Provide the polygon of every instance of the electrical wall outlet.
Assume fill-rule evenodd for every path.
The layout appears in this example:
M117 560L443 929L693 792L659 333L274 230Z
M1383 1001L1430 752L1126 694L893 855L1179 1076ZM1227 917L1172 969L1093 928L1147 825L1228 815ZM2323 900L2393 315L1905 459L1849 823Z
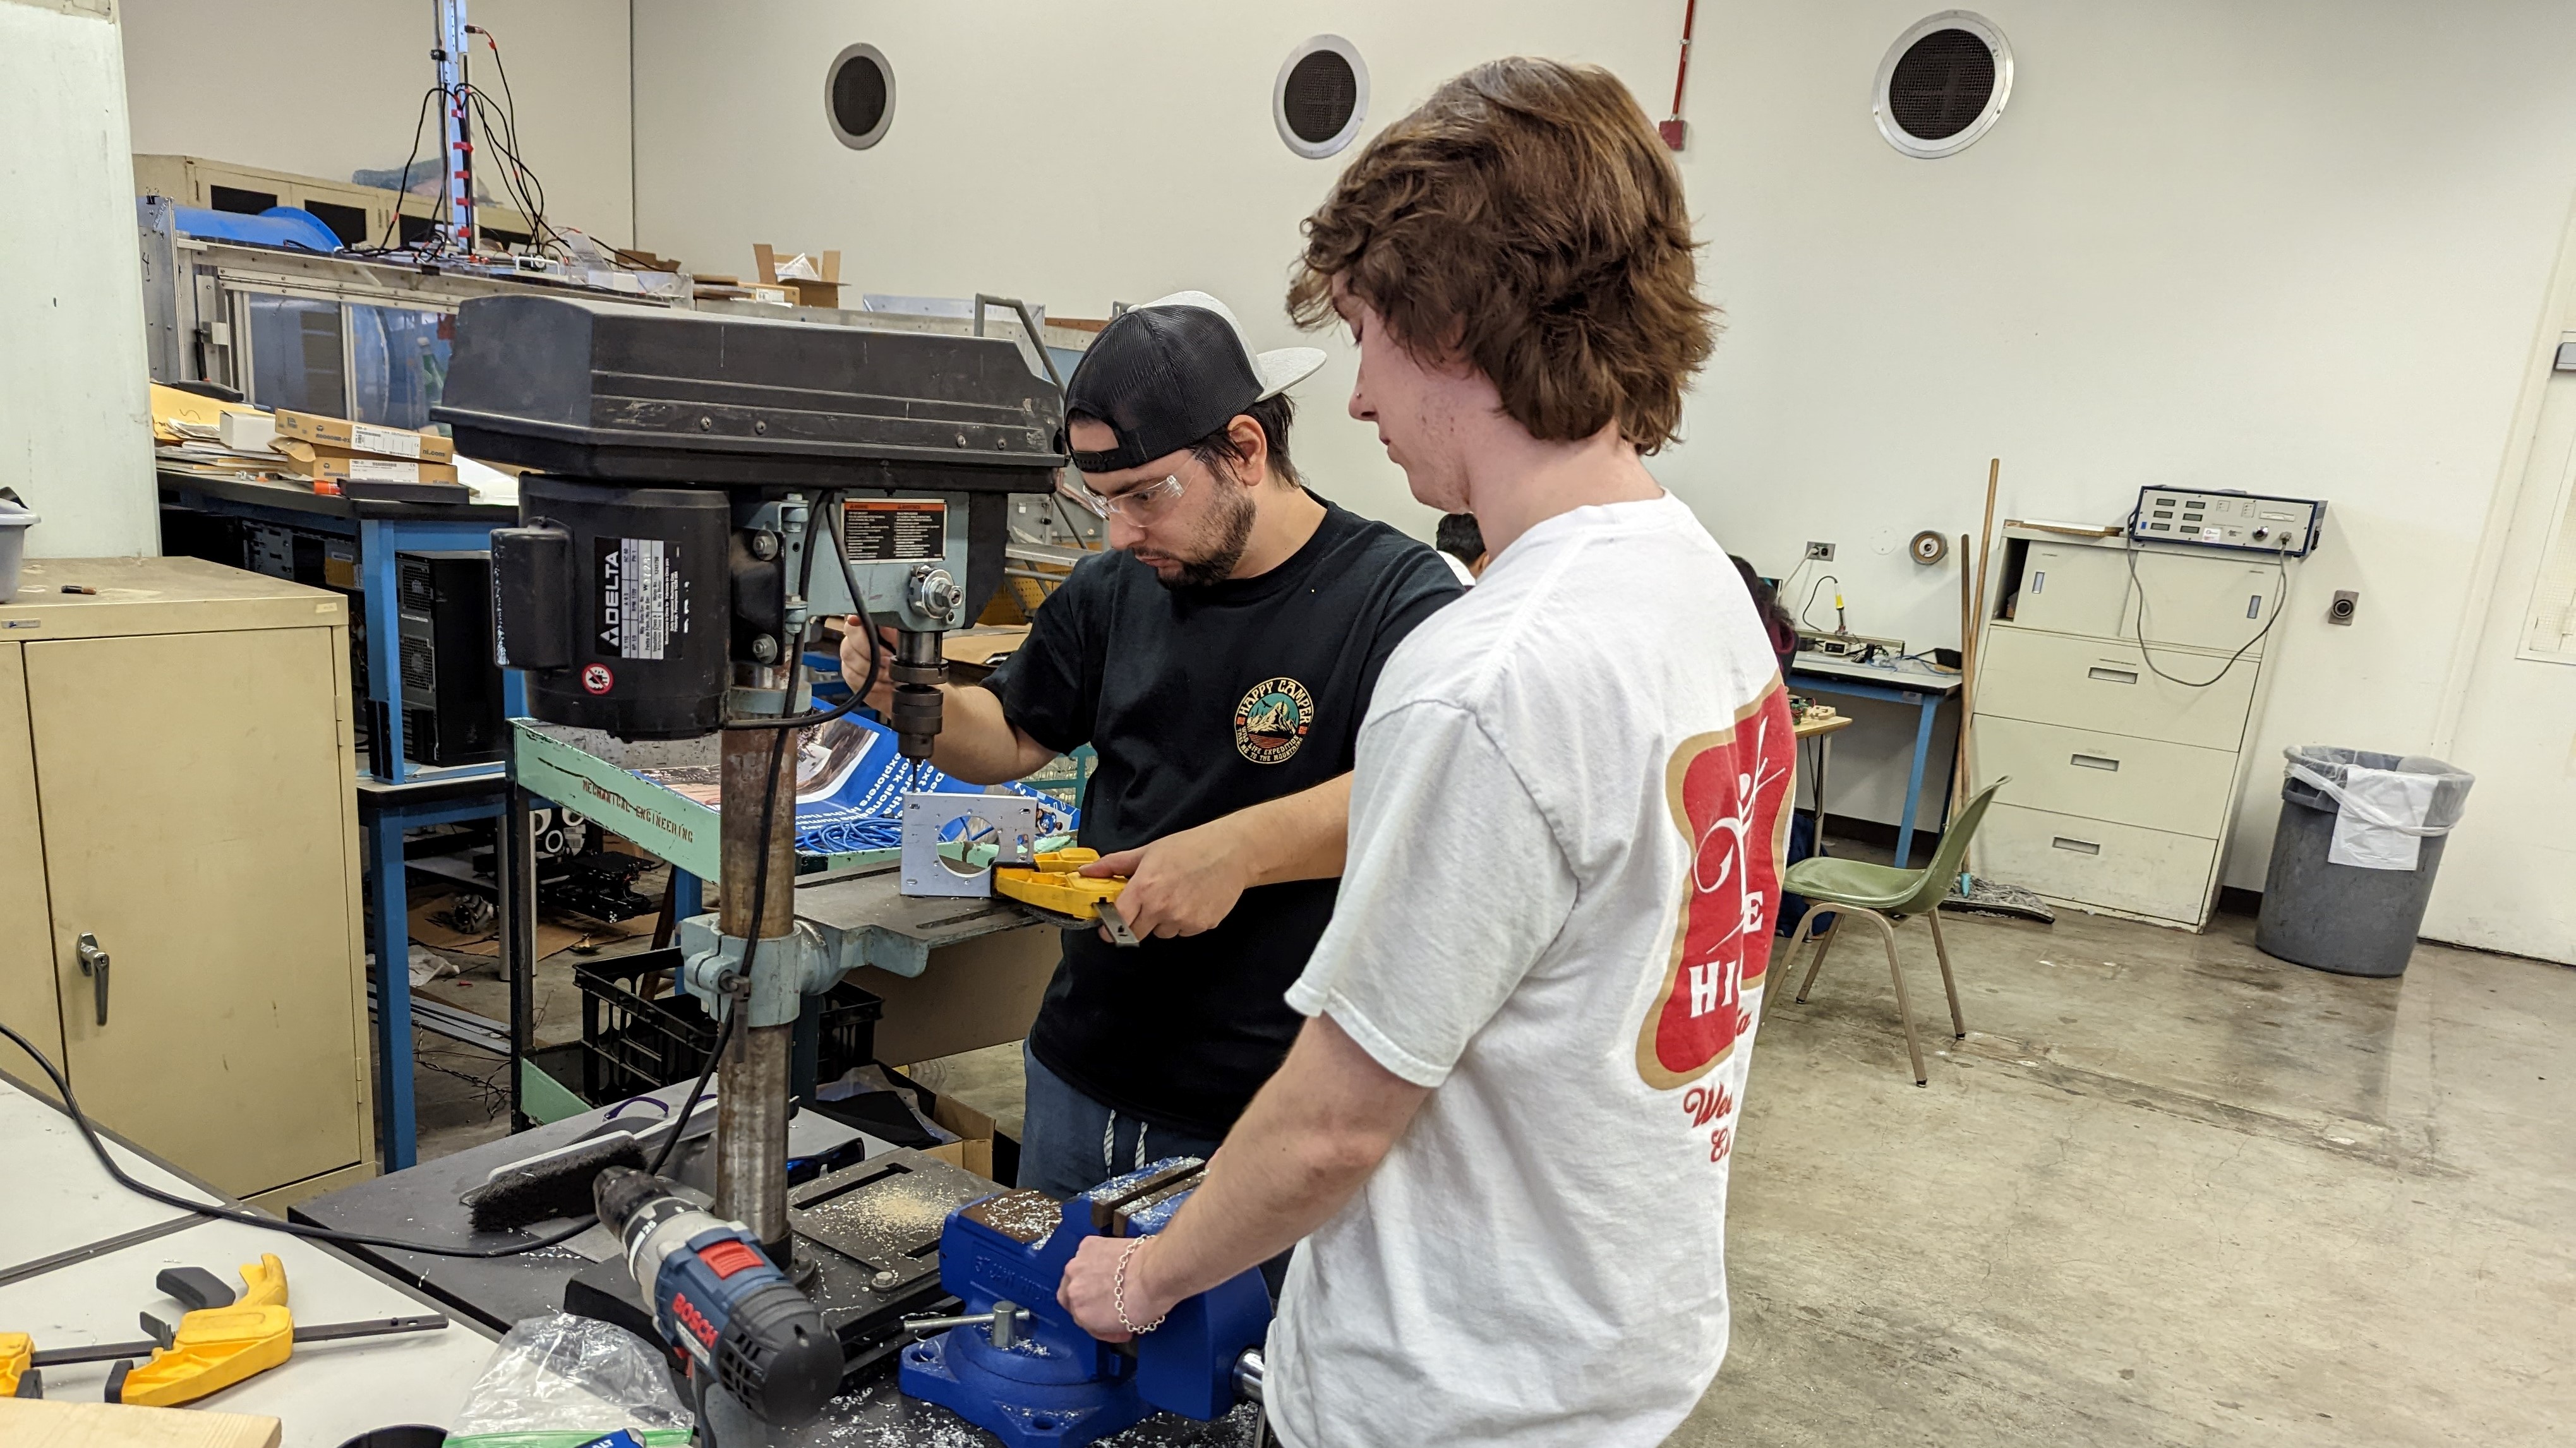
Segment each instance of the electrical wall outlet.
M2358 592L2349 590L2339 590L2334 593L2327 620L2334 625L2351 625L2357 610Z
M1835 545L1830 542L1810 541L1805 544L1805 558L1809 560L1831 562L1835 555Z

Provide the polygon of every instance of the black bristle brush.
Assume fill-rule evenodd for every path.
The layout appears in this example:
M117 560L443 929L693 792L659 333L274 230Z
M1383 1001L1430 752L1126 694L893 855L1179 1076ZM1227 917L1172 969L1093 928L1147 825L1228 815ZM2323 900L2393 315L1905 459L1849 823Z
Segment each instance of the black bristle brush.
M469 1210L471 1225L476 1232L506 1231L541 1221L586 1215L594 1209L593 1184L599 1172L614 1165L643 1169L648 1165L642 1144L634 1134L618 1132L581 1142L501 1167L460 1199Z

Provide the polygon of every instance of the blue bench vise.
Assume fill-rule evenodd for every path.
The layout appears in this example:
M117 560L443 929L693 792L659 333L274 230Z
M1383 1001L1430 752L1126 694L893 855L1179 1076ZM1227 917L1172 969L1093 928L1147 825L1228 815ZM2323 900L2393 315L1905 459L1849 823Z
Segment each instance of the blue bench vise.
M1064 1269L1086 1238L1144 1236L1161 1230L1204 1175L1203 1161L1170 1157L1061 1204L1029 1189L1003 1193L957 1208L947 1217L940 1242L941 1284L964 1304L957 1316L909 1320L914 1333L939 1333L903 1349L898 1386L910 1396L945 1407L1016 1448L1078 1448L1164 1410L1203 1421L1230 1413L1241 1391L1258 1394L1260 1348L1273 1310L1259 1272L1249 1271L1173 1307L1162 1327L1129 1343L1107 1344L1090 1337L1059 1304L1056 1296Z

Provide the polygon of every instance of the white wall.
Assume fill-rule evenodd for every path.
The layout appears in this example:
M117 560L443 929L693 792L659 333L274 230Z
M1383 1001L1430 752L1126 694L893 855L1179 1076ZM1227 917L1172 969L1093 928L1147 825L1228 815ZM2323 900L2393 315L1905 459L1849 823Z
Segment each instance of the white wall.
M423 95L435 84L433 6L425 0L126 0L124 31L135 153L192 155L343 182L357 169L399 169L412 141ZM470 0L468 18L497 38L516 104L522 157L546 186L549 219L621 245L629 244L632 218L628 8L623 0ZM497 102L502 88L489 51L477 36L470 77ZM434 112L419 134L422 157L435 154L439 125ZM493 200L509 205L497 176L477 182Z
M1776 574L1808 538L1834 541L1854 628L1925 646L1957 642L1957 565L1922 570L1900 548L1916 529L1974 530L1989 456L2003 458L2002 516L2111 519L2148 483L2269 490L2331 501L2327 546L2303 570L2271 651L2280 672L2253 747L2261 757L2225 878L2259 888L2268 851L2278 749L2301 740L2418 752L2437 730L2479 542L2576 173L2576 7L2540 0L2471 3L1989 0L2019 65L2009 111L1992 133L1956 158L1917 162L1886 146L1869 117L1869 86L1885 48L1932 0L1739 3L1701 5L1683 168L1708 251L1703 274L1730 327L1689 411L1687 441L1654 465L1727 544ZM926 293L1019 292L1072 316L1190 284L1228 295L1266 345L1291 336L1277 303L1296 228L1339 168L1288 154L1267 117L1270 81L1290 44L1317 31L1348 35L1370 60L1373 130L1470 62L1519 50L1606 63L1659 115L1669 94L1680 3L1288 4L994 0L939 6L785 0L736 7L720 28L679 0L638 0L636 48L641 241L715 270L746 266L751 241L841 249L860 289ZM1325 493L1426 534L1430 524L1362 429L1337 419L1350 365L1337 338L1334 366L1308 388L1296 450ZM864 154L839 147L821 118L825 64L853 39L883 47L896 69L900 107L888 140ZM1877 724L1843 735L1833 808L1892 820L1908 734ZM2337 587L2361 590L2360 623L2327 628L2323 603Z
M59 3L0 0L0 180L0 293L0 485L12 488L45 520L25 537L28 553L53 557L128 556L159 551L140 289L117 24L111 0Z
M1733 543L1775 568L1806 538L1836 539L1856 628L1954 642L1957 578L1861 547L1874 528L1973 527L1989 455L2001 455L2007 516L2109 520L2147 483L2247 488L2329 499L2328 544L2302 571L2270 652L2278 667L2226 881L2260 888L2277 804L2277 752L2296 741L2418 752L2434 729L2472 566L2576 173L2574 10L2556 4L2169 4L1995 3L1985 10L2010 36L2019 72L2008 113L1990 135L1953 159L1914 162L1883 144L1865 114L1875 63L1897 28L1931 6L1724 6L1696 63L1700 154L1685 163L1731 327L1691 411L1692 440L1666 474ZM2357 624L2327 627L2323 605L2338 587L2362 592Z

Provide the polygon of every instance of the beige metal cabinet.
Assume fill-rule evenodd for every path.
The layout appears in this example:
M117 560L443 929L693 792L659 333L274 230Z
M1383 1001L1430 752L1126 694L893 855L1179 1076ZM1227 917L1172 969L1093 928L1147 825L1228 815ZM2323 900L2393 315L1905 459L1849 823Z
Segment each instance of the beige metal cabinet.
M437 195L408 193L182 155L140 154L133 157L136 195L161 195L191 207L258 212L276 204L310 210L328 223L362 224L366 244L381 245L399 239L393 217L397 210L404 216L426 220L438 217L442 206ZM525 244L533 232L525 213L486 201L475 206L478 228L499 235L492 239Z
M340 596L193 559L31 560L14 603L0 604L0 990L0 1010L64 1064L84 1107L101 1123L233 1194L275 1205L373 1173L374 1153L345 605ZM84 968L85 938L108 959L104 971ZM62 596L64 582L97 587L97 596ZM13 1051L0 1069L35 1074Z
M2021 627L2074 636L2135 640L2142 634L2155 645L2233 652L2253 635L2277 607L2288 575L2280 560L2237 553L2185 554L2174 550L2105 548L2096 540L2049 536L2020 539L2025 547L2015 552L2008 532L2008 560L2015 573L2013 622ZM2247 657L2260 656L2262 640L2247 647Z
M2283 562L2230 552L2152 545L2131 556L2120 539L2087 539L2007 525L1998 617L1987 621L1980 649L1971 776L1979 784L2009 778L1974 845L1976 870L2079 907L2197 929L2207 921L2246 769L2245 751L2265 680L2264 629L2282 605L2289 574Z

